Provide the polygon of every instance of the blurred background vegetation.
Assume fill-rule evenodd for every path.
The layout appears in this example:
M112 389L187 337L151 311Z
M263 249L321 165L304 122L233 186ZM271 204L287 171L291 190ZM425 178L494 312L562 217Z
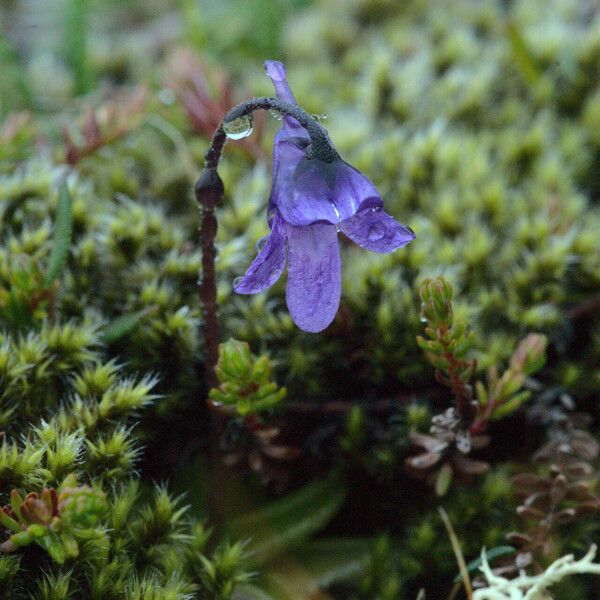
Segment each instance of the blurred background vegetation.
M0 530L0 598L268 599L341 598L388 600L449 597L458 567L436 507L445 506L468 561L477 557L482 546L499 549L499 565L509 567L517 554L539 571L557 557L599 541L596 494L600 375L600 8L593 0L135 0L1 0L0 7L0 506L7 505ZM253 260L255 243L265 234L273 136L280 124L268 114L256 119L254 135L240 143L229 143L220 170L227 192L218 216L218 287L223 340L237 338L222 350L220 388L211 394L229 407L215 454L202 371L203 344L196 287L200 266L198 211L192 192L211 133L230 106L248 97L273 93L261 66L266 59L283 60L296 98L306 110L319 115L341 154L376 183L390 213L416 230L416 242L392 255L375 255L343 242L344 286L341 308L330 329L316 336L295 330L284 303L284 281L258 296L234 296L230 285ZM451 339L464 344L462 386L473 391L482 415L494 404L468 459L452 408L457 397L443 384L446 366L430 353ZM562 486L563 477L579 496L561 492L539 515L519 509L535 492ZM557 599L599 598L598 585L584 577L552 590ZM440 316L427 311L427 282L443 274L449 311ZM449 339L424 329L434 318L448 328ZM545 530L547 516L569 511ZM574 461L559 462L561 446ZM523 347L539 353L525 361Z

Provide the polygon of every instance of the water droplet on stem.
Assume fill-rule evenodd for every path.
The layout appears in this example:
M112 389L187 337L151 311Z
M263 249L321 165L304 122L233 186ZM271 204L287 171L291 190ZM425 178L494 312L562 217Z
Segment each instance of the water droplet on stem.
M253 130L253 119L252 115L245 115L234 120L223 123L223 130L228 138L234 140L239 140L249 136Z

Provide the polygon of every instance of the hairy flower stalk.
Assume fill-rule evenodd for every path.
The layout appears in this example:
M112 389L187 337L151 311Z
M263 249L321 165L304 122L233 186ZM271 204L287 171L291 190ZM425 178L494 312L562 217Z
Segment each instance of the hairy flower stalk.
M203 211L201 231L203 254L203 277L198 291L203 304L207 378L211 386L215 384L214 369L217 360L218 334L214 272L216 223L213 210L224 192L217 168L228 133L235 122L244 122L256 109L273 110L283 115L283 125L275 138L273 164L273 184L268 207L268 222L271 230L256 258L243 277L234 283L235 292L246 294L256 294L274 285L288 263L286 298L292 319L300 329L310 332L320 332L332 322L338 309L341 293L341 260L337 237L338 230L362 247L378 253L391 252L413 240L415 234L383 211L383 201L372 183L356 169L342 160L332 144L326 131L318 122L299 107L287 83L284 64L276 61L266 61L265 68L275 87L277 97L253 98L233 108L225 117L216 131L205 157L205 168L196 187L196 197ZM249 125L247 132L229 136L236 140L251 132Z
M218 358L218 329L215 270L216 249L214 243L217 230L217 221L214 211L224 192L223 184L215 168L205 168L202 173L195 187L195 195L202 208L201 235L202 261L202 277L198 286L199 297L203 308L205 347L206 380L209 387L214 387L217 383L215 369Z

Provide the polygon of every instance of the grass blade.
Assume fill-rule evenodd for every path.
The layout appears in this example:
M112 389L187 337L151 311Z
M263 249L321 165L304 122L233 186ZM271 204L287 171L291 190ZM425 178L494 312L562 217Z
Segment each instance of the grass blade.
M108 324L101 336L104 344L109 345L117 342L134 330L143 318L150 315L156 311L158 307L154 305L144 309L133 313L129 313L121 315Z
M337 512L344 500L345 491L340 481L334 477L323 481L314 482L280 500L274 502L268 506L233 520L228 525L229 532L239 539L250 539L248 550L254 563L261 564L288 548L296 546L323 528Z
M491 561L502 556L505 556L516 552L516 548L509 546L499 546L486 551L486 556L489 561ZM471 574L477 573L482 561L481 556L466 565L467 572ZM461 575L460 573L455 576L454 582L456 583L461 580Z
M72 238L73 223L72 206L72 199L68 189L66 179L61 183L57 207L54 233L51 251L44 281L44 286L47 288L60 276L65 266Z
M371 538L333 538L313 540L305 542L293 550L292 557L297 560L316 582L320 586L325 587L337 583L348 581L360 574L364 567L365 561L375 541Z

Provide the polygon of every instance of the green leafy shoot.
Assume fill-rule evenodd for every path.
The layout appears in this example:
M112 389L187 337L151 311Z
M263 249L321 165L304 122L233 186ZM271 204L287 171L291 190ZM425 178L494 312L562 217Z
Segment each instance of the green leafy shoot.
M286 395L286 389L278 387L276 383L271 381L272 366L268 356L264 355L257 358L250 354L249 344L231 339L219 346L219 357L216 369L217 377L220 383L220 387L211 389L209 396L216 404L232 407L241 416L245 416L258 414L276 407Z
M0 552L11 552L22 546L26 546L34 542L48 552L55 562L62 564L68 559L79 556L79 542L102 537L105 533L99 522L107 509L106 497L102 491L88 486L78 486L74 475L69 475L58 490L46 488L39 494L32 492L23 497L18 490L13 489L10 496L10 504L0 509L0 524L11 533L10 537L0 545Z
M472 391L469 383L476 369L476 360L466 358L474 343L474 333L468 330L465 322L455 318L452 305L453 290L449 282L444 277L440 276L434 279L425 279L420 288L421 302L421 320L426 323L425 330L426 338L417 335L417 343L425 352L426 356L436 369L435 376L438 381L451 389L455 398L458 412L467 423L473 418L473 410L471 405Z
M434 279L426 279L420 287L422 320L426 323L425 330L426 338L417 335L417 341L436 370L435 374L437 381L449 387L454 394L457 410L472 434L480 434L486 430L490 421L500 419L512 413L531 397L531 393L523 387L528 377L541 369L545 365L547 340L545 335L534 333L529 334L520 342L511 358L509 368L500 376L495 365L488 370L487 387L479 380L474 384L475 394L471 383L476 367L476 360L467 358L476 341L474 334L464 321L455 318L452 305L453 290L449 282L441 276Z

